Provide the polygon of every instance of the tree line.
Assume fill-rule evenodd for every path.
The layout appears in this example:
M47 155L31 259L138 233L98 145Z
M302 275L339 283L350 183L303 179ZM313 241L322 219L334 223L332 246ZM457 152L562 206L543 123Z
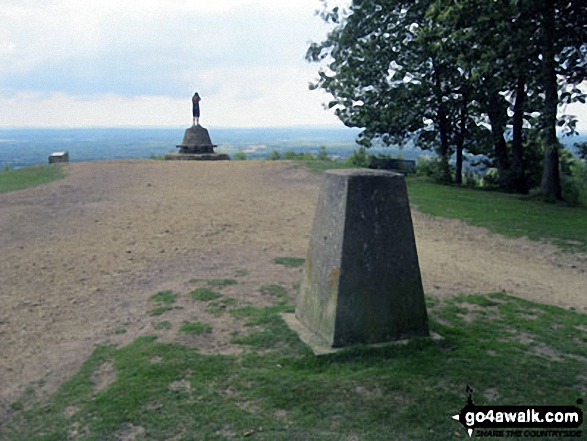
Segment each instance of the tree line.
M587 17L586 0L353 0L347 8L332 7L325 0L320 16L334 26L323 42L310 44L306 56L307 60L320 63L319 79L309 87L323 89L333 96L328 105L347 126L364 128L357 142L368 147L376 140L387 145L404 143L411 139L422 148L434 149L439 158L438 177L445 182L462 183L463 151L488 156L498 172L499 186L504 190L524 193L539 185L540 193L551 198L561 199L560 154L561 148L556 131L569 135L576 134L576 118L561 112L565 105L576 102L585 103L586 95L579 85L587 79ZM449 159L456 152L456 170L450 170Z

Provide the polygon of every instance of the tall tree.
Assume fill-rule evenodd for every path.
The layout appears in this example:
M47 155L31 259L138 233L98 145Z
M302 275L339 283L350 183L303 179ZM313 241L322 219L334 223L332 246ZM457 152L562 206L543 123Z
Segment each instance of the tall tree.
M439 37L439 28L425 15L432 0L407 1L397 0L378 1L374 0L354 0L347 14L341 15L337 9L322 16L338 24L322 43L311 45L306 56L309 61L328 61L327 68L320 71L320 80L312 87L322 87L334 97L329 105L346 125L364 128L359 140L367 145L375 138L387 144L401 144L410 139L415 139L423 146L434 145L440 158L442 179L449 182L451 178L448 163L451 154L454 123L451 117L451 109L455 101L450 89L450 77L455 69L443 53L443 45Z

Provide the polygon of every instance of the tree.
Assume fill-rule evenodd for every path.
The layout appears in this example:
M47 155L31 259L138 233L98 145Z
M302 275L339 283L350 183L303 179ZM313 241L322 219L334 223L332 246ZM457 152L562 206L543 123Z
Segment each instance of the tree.
M373 0L355 0L345 15L336 8L322 17L337 24L323 43L311 45L306 56L309 61L328 61L327 68L319 71L320 79L312 87L322 87L334 97L329 105L346 125L365 129L359 137L359 142L369 146L376 139L385 144L402 144L413 138L421 147L434 147L439 155L443 181L451 181L448 160L452 152L453 124L451 113L455 100L448 86L452 68L438 41L439 30L425 14L432 0L409 1L391 0L380 2Z
M325 41L311 46L307 54L307 60L328 63L314 87L325 88L334 98L329 104L346 125L365 128L358 140L366 146L377 139L387 145L413 139L421 146L435 149L439 156L444 180L450 181L448 158L456 150L456 182L460 182L463 149L489 154L498 170L500 186L504 189L527 193L530 185L527 160L531 153L526 151L529 130L539 126L545 148L541 192L546 195L560 197L557 125L569 133L574 133L575 118L565 115L557 119L558 106L576 101L585 102L585 96L577 86L587 78L587 18L580 1L562 0L378 0L354 0L347 12L326 7L322 17L336 25ZM492 151L484 150L484 139L477 139L485 126L489 127L493 144Z

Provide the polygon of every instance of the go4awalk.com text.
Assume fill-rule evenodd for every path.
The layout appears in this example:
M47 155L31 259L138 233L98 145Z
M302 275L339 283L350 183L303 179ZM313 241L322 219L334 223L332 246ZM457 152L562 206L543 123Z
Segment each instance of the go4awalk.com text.
M459 413L451 417L465 427L469 436L484 437L513 437L544 438L581 438L583 434L581 428L583 421L583 412L580 407L572 405L566 406L562 405L542 406L510 406L504 405L478 406L473 403L472 394L473 390L467 387L468 397L467 403ZM579 398L576 405L580 405L584 402Z

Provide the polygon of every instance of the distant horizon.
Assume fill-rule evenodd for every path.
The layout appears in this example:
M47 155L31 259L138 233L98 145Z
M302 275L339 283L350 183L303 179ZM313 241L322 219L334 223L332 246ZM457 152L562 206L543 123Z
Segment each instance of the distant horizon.
M175 129L185 127L190 128L191 124L180 125L116 125L115 126L101 125L69 126L64 125L56 126L15 125L9 126L4 126L0 125L0 130L40 129L45 130L49 130L53 129L57 130L86 129ZM337 130L362 130L362 128L344 126L346 125L340 124L318 124L314 125L308 124L279 125L257 126L233 126L221 125L217 126L213 125L199 124L204 127L214 127L214 129L231 130L238 130L257 129L261 130L274 129L298 129Z

